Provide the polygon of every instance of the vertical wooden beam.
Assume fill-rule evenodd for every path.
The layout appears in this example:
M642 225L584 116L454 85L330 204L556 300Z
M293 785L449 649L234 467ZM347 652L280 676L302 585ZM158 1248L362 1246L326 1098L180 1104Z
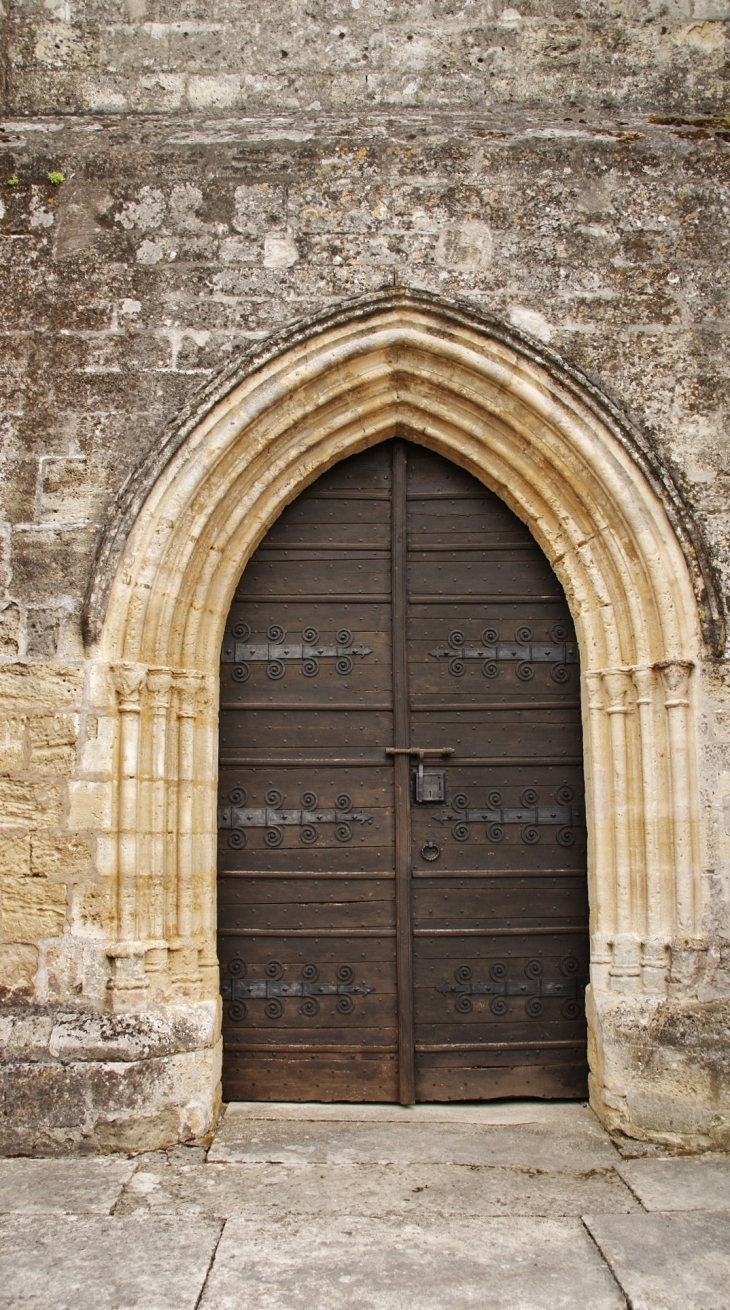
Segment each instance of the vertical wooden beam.
M404 754L395 754L394 760L397 988L398 1008L399 1092L401 1104L412 1105L415 1100L413 973L413 956L411 910L411 838L410 757ZM394 747L403 749L410 745L407 642L407 553L406 444L396 440L393 449L392 485L392 647L393 655Z

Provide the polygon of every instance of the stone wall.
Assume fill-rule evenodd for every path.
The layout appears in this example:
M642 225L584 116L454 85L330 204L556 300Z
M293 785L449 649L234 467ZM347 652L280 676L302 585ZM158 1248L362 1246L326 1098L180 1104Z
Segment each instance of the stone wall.
M645 106L658 113L712 113L726 106L728 0L530 0L515 7L498 0L270 0L263 4L241 0L10 0L11 105L15 112L176 112L356 110L384 105L484 111L498 104L621 113Z
M0 139L0 247L2 262L2 487L0 491L0 989L8 1010L0 1028L7 1064L5 1131L10 1149L171 1140L204 1131L215 1110L216 1000L190 997L185 1012L150 1019L155 1040L132 1042L125 1018L109 1014L111 887L103 875L114 817L106 763L115 714L95 684L81 629L82 607L97 544L125 478L200 385L249 347L299 319L387 283L419 287L481 307L554 348L624 406L649 435L700 525L725 594L730 584L728 504L728 240L730 131L726 54L729 6L722 0L531 5L424 3L165 4L164 0L4 1L8 114ZM727 665L707 654L700 761L705 817L702 866L707 941L649 1035L616 1019L620 1056L613 1078L630 1080L656 1045L657 1115L635 1131L674 1133L705 1145L729 1131L728 1080L718 1038L730 1018L730 686ZM695 1090L697 1121L673 1117L672 1077ZM87 1036L104 1015L104 1040Z

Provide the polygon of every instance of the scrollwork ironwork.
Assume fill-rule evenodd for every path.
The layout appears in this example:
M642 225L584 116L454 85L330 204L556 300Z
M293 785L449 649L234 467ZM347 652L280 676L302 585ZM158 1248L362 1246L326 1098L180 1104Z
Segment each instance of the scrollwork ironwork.
M556 840L563 848L575 843L575 829L584 826L585 818L582 806L574 804L574 790L565 783L556 791L557 805L541 805L538 789L529 786L522 790L520 798L522 805L518 807L505 806L503 794L496 789L487 793L487 809L470 809L468 796L460 791L452 797L451 810L433 812L432 817L440 824L452 823L452 836L459 842L468 841L471 835L470 825L486 822L486 837L489 842L498 843L504 840L506 826L519 825L522 842L529 845L539 843L542 827L557 828Z
M467 1014L473 1011L474 997L483 996L489 999L490 1010L497 1017L505 1016L509 1011L508 997L525 1000L525 1012L529 1018L538 1018L543 1014L546 1000L561 1000L561 1014L568 1019L579 1018L582 1012L582 998L588 979L582 973L580 962L573 956L566 956L560 964L561 977L545 978L543 961L533 958L525 963L523 977L510 978L508 966L502 961L494 961L490 967L488 981L474 980L472 965L458 965L453 973L454 982L441 982L435 989L446 998L453 997L455 1011L460 1014Z
M236 1023L244 1022L254 1001L264 1001L264 1015L273 1022L284 1016L286 999L301 999L300 1012L304 1017L314 1018L319 1014L323 997L335 997L334 1008L338 1014L349 1015L355 1010L355 997L363 997L375 991L375 986L355 981L355 969L346 963L337 967L334 982L323 982L320 978L320 965L309 961L300 968L300 978L285 980L286 968L279 959L269 959L263 966L263 977L250 977L247 962L237 956L227 965L227 974L221 978L221 994L224 1002L229 1002L226 1009L227 1018Z
M524 624L517 628L514 641L500 640L496 628L488 627L483 629L481 644L471 644L462 629L454 629L448 634L447 645L438 647L429 652L431 657L441 661L447 661L450 675L462 678L470 661L482 661L482 675L491 680L499 676L500 665L509 664L514 665L517 678L526 683L534 677L534 664L551 664L551 677L556 684L563 685L570 679L569 666L578 664L579 660L577 643L569 639L567 626L555 623L550 630L551 642L534 642L532 629Z
M283 844L285 827L298 827L301 843L311 845L319 841L319 825L334 825L334 835L337 841L345 843L352 839L355 824L370 824L374 819L370 813L354 810L352 796L342 792L336 797L333 809L319 809L317 795L312 791L306 791L301 795L301 808L284 808L284 797L280 789L272 788L265 793L265 807L246 807L247 794L244 788L236 787L229 792L228 799L231 804L218 806L218 828L222 831L229 830L228 845L233 849L243 849L247 843L246 828L264 828L264 844L273 849Z
M277 681L284 677L289 663L299 663L303 677L314 678L320 673L320 661L333 661L336 672L343 677L352 673L355 658L363 659L373 651L363 645L354 645L352 631L343 628L336 633L334 642L321 644L318 630L311 625L302 629L301 642L286 643L286 632L280 624L273 624L268 627L265 642L250 641L251 629L247 623L236 623L231 632L231 636L223 641L221 663L233 665L231 676L234 681L241 683L249 680L252 664L265 664L268 678Z

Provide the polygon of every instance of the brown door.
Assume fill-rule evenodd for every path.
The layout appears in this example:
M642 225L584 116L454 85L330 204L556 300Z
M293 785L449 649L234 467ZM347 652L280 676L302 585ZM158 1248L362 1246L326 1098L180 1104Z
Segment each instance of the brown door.
M284 511L248 565L231 607L221 662L219 849L219 949L224 1010L224 1096L228 1099L390 1101L484 1099L506 1096L577 1097L586 1093L586 1039L583 1001L588 959L586 861L577 647L563 590L528 530L499 499L456 465L405 441L392 441L338 464Z

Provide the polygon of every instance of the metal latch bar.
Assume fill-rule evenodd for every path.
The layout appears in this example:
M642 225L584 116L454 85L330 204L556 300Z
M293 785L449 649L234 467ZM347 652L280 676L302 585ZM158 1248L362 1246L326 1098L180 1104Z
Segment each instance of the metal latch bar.
M451 756L455 753L455 748L386 748L386 755L393 756L404 755L418 759L418 768L415 777L416 786L415 799L419 802L445 799L445 772L436 775L432 769L429 774L429 778L432 784L429 794L426 794L424 783L424 757L428 755L444 757Z
M385 748L385 753L390 756L401 755L407 755L421 758L427 755L452 756L455 752L455 748Z

